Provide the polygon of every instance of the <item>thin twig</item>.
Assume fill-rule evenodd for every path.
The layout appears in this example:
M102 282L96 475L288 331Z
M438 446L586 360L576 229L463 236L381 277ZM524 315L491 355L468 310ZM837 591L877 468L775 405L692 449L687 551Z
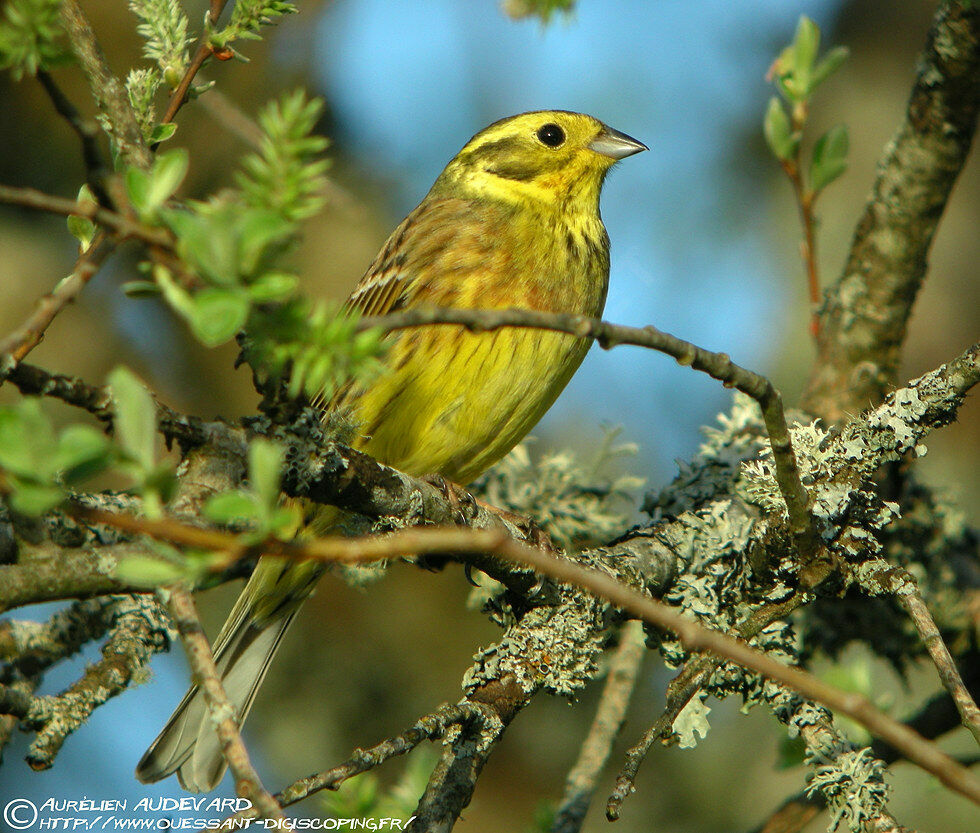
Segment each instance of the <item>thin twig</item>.
M980 709L965 685L955 661L950 653L928 608L917 587L913 584L910 589L897 591L896 596L908 614L932 659L944 688L950 693L964 724L980 744Z
M181 585L173 585L168 591L168 606L182 641L196 683L202 691L220 743L223 754L235 778L237 796L250 800L259 817L285 823L281 808L263 786L250 761L236 721L235 710L224 691L207 638L201 625L193 599L189 591Z
M95 122L83 118L77 109L58 86L47 71L39 68L36 77L47 93L53 104L57 113L66 120L78 136L81 142L83 159L87 174L87 181L99 203L107 207L113 204L105 190L104 179L110 169L99 146L100 130Z
M893 594L908 614L935 666L943 686L952 696L963 723L980 744L980 710L966 685L952 656L922 596L914 577L908 571L890 564L883 559L875 559L860 566L859 580L864 583L874 585L880 592Z
M478 333L506 327L520 327L546 329L595 340L604 350L622 344L639 346L665 353L678 361L752 397L760 407L772 448L776 479L787 508L789 531L805 565L819 561L822 548L810 509L810 499L803 485L791 441L780 394L768 379L734 364L727 354L708 351L650 326L640 328L618 325L580 315L513 309L480 309L416 308L388 315L364 317L358 321L357 330L378 328L388 331L438 324L457 324ZM813 579L826 577L828 570L813 570Z
M413 725L403 732L366 749L356 749L348 760L325 771L297 780L273 796L282 808L290 806L322 790L336 790L343 783L353 777L377 767L394 757L406 754L425 741L441 738L449 727L484 718L484 710L479 704L462 703L453 705L446 704L435 711L418 719ZM250 809L229 818L223 824L234 831L241 820L257 817L255 811Z
M8 372L39 344L52 321L68 304L72 302L98 271L116 246L106 234L97 234L87 249L79 256L70 275L65 278L49 293L40 298L34 311L22 325L0 342L0 383Z
M208 30L207 25L200 36L197 49L184 75L172 94L161 122L168 123L173 121L177 113L187 100L190 89L195 77L199 71L213 54L213 50L208 40ZM206 21L210 25L216 24L228 0L211 0Z
M820 321L817 309L821 299L816 250L815 219L813 210L816 194L806 188L800 170L800 151L798 146L795 160L782 160L782 166L793 187L794 194L800 213L800 219L804 235L800 245L801 256L806 274L811 313L810 330L814 338L819 337ZM794 107L794 132L801 129L802 125L796 122L796 116Z
M580 751L578 759L567 776L564 794L551 826L551 833L577 833L582 827L600 776L608 760L614 742L623 724L646 649L643 624L636 620L625 623L621 633L620 643L610 660L607 678L592 725Z
M53 374L35 365L23 362L8 373L6 380L18 388L22 394L30 396L48 396L84 410L111 426L113 415L113 401L109 387L92 385L77 377L63 374Z
M134 238L153 246L169 249L173 248L174 238L171 233L162 228L151 227L97 204L89 202L81 202L52 195L30 188L0 185L0 203L17 205L63 216L77 216L85 218L113 230L121 239Z
M232 533L190 525L174 518L150 519L73 504L70 508L71 514L90 523L101 523L132 534L143 534L184 547L204 549L222 553L227 563L244 558L267 555L303 560L352 563L368 563L399 557L409 553L416 555L455 555L474 551L492 554L509 543L520 544L511 538L504 528L488 529L471 529L464 527L421 527L401 529L384 535L372 535L351 538L335 535L308 540L282 540L271 538L254 543ZM214 565L215 570L222 570L224 563Z

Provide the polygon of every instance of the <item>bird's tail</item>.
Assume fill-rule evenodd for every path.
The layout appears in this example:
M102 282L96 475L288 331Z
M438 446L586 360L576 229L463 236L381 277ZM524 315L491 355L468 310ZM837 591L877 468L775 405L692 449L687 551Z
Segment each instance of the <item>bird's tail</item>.
M215 662L227 696L236 713L239 726L245 720L255 696L286 630L323 571L322 564L315 562L293 562L267 557L261 560L235 605L215 643L214 654ZM226 767L214 726L199 686L192 685L159 735L141 759L136 770L137 779L145 783L158 781L176 772L182 788L194 792L211 791L222 778Z

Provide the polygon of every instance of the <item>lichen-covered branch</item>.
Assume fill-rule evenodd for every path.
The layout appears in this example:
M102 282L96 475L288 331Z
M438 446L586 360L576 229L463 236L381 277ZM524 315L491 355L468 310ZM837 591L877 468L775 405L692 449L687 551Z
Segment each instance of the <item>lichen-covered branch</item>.
M283 809L323 790L334 790L349 779L379 766L391 758L408 753L426 740L435 740L443 737L450 727L465 725L470 722L480 723L485 717L485 707L470 702L451 705L445 704L435 711L420 718L407 730L366 749L357 749L349 759L340 764L322 772L302 778L275 794L274 798ZM228 824L231 830L243 819L256 818L258 814L253 810L248 810L229 819Z
M751 833L800 833L826 806L826 799L822 792L809 793L801 792L786 800L763 824ZM932 698L907 722L908 726L926 738L934 739L943 735L960 725L960 715L951 697L946 693ZM901 753L893 747L876 740L871 747L872 756L888 766L901 759ZM975 692L980 691L980 657L973 653L967 659L964 666L967 670L967 686Z
M645 638L642 626L638 621L630 621L623 626L618 647L609 660L607 678L591 728L581 747L578 759L566 778L565 790L551 827L551 833L577 833L581 830L599 779L611 753L612 746L624 722L645 652Z
M65 0L62 4L62 21L78 61L89 82L89 86L104 119L104 125L123 159L129 164L146 169L151 164L152 156L144 140L124 86L112 72L90 25L76 0Z
M102 660L88 667L81 679L57 696L36 697L28 712L21 717L24 725L36 730L37 734L28 751L27 760L32 769L39 770L50 768L67 737L86 721L95 709L127 688L133 679L146 665L153 654L169 646L169 626L160 616L159 608L146 596L118 596L108 599L102 615L108 618L109 637L102 649Z
M900 354L912 305L925 274L929 249L950 194L969 153L980 112L980 6L968 0L944 0L937 12L919 63L905 118L881 158L872 192L857 226L848 259L838 282L826 293L818 343L818 355L802 404L810 413L835 421L878 404L887 389L896 383Z

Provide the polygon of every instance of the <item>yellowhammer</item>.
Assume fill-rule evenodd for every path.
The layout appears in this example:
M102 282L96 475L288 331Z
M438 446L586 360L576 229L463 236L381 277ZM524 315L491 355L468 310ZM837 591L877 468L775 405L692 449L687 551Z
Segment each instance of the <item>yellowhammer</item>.
M609 240L599 214L599 195L605 175L615 161L646 149L641 143L586 115L561 111L530 112L499 121L473 137L444 170L420 205L397 227L348 300L348 307L365 315L379 315L410 307L515 308L600 316L605 302L609 268ZM351 386L329 404L344 411L359 428L355 445L383 462L414 475L436 474L464 485L507 453L532 428L557 397L587 353L589 342L563 334L517 327L477 335L457 326L437 326L401 331L391 336L387 372L364 388ZM296 563L263 557L229 617L215 645L215 658L227 693L243 721L284 632L324 569L319 563ZM183 787L197 792L214 788L226 767L200 692L192 687L136 769L141 781L156 781L176 771ZM318 528L328 527L338 517L328 509L315 521Z

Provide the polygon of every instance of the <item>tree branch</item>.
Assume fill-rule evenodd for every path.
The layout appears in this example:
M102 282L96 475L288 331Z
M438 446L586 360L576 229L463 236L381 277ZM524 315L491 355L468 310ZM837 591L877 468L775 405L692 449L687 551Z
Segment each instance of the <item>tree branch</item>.
M565 790L551 827L551 833L577 833L581 830L600 776L608 760L613 744L623 725L645 652L645 637L642 625L639 621L629 621L623 627L618 648L610 660L606 683L592 725L579 753L579 757L566 779Z
M451 726L466 724L471 721L480 722L485 718L484 707L472 704L464 703L453 705L444 705L435 711L418 719L413 725L403 732L366 749L356 749L348 760L332 768L296 781L276 794L274 798L283 808L299 802L321 790L334 790L351 778L379 766L391 758L410 752L424 741L440 739ZM225 823L232 830L237 829L242 820L256 818L257 814L253 808L227 819Z
M707 651L763 675L864 724L874 735L903 750L906 757L938 777L944 783L980 804L980 781L930 743L876 709L866 697L845 694L801 670L786 665L728 635L708 629L671 608L632 589L610 575L565 559L559 559L511 539L506 534L474 530L441 529L437 530L400 530L383 538L369 537L365 539L324 538L306 545L289 542L263 542L262 552L334 560L343 552L346 559L360 561L377 560L408 551L490 551L504 559L527 565L562 582L580 587L651 624L675 633L688 651ZM237 537L211 530L202 530L173 522L118 517L112 520L113 524L134 531L159 535L175 543L226 552ZM81 510L91 521L108 522L110 514L95 510Z
M474 332L490 331L504 327L525 327L551 330L594 340L605 350L623 344L645 347L672 356L679 364L692 367L751 397L759 404L772 447L777 482L786 505L790 533L803 561L809 563L820 560L820 542L810 510L810 499L802 483L797 460L792 445L780 395L768 379L734 364L727 354L710 352L650 326L639 328L618 325L580 315L513 309L416 308L382 316L363 317L356 328L361 331L377 327L386 331L438 324L458 324ZM820 580L829 571L814 569L814 581Z
M0 342L0 383L21 360L40 343L47 328L64 307L71 303L94 276L116 246L106 235L97 235L92 243L78 258L71 274L58 283L56 287L38 301L36 309L20 327Z
M0 203L8 203L64 216L80 216L113 230L120 239L134 238L153 246L172 249L174 242L174 236L164 229L151 227L97 204L79 202L47 194L35 189L0 185Z
M205 30L200 37L197 49L184 75L172 94L161 123L168 123L173 121L177 113L187 100L191 86L196 75L214 53L208 41L208 32L206 24ZM228 0L210 0L209 9L207 13L207 24L216 24Z
M97 707L126 689L133 678L148 662L151 656L169 646L168 625L159 617L159 608L146 598L135 596L123 596L110 599L105 613L111 620L110 636L103 647L101 661L87 667L83 677L58 696L36 698L27 714L23 716L24 723L39 730L27 754L28 765L36 771L50 768L67 737L83 724Z
M250 800L259 817L284 823L284 818L280 807L263 786L250 761L236 721L235 710L229 701L222 685L207 638L201 625L193 599L189 591L180 584L168 588L168 607L182 641L196 684L201 688L225 758L235 778L237 796Z
M754 829L752 833L800 833L826 806L826 799L822 793L809 794L801 792L788 799L759 827ZM932 698L911 718L905 722L910 728L929 739L938 738L960 725L961 719L951 697L946 693ZM872 746L872 754L886 764L891 764L901 759L901 753L893 747L877 740ZM980 657L973 653L964 667L968 669L967 685L974 690L980 689Z
M968 156L980 111L980 6L963 0L947 0L940 5L921 56L905 118L880 160L876 180L855 234L842 276L824 297L817 359L801 405L809 412L833 421L879 403L887 389L896 383L900 354L912 305L925 274L929 248L953 186Z
M125 162L143 169L149 168L152 158L130 104L126 90L110 69L92 28L76 0L62 0L62 22L78 61L88 80L89 86L98 106L108 125L108 131Z

